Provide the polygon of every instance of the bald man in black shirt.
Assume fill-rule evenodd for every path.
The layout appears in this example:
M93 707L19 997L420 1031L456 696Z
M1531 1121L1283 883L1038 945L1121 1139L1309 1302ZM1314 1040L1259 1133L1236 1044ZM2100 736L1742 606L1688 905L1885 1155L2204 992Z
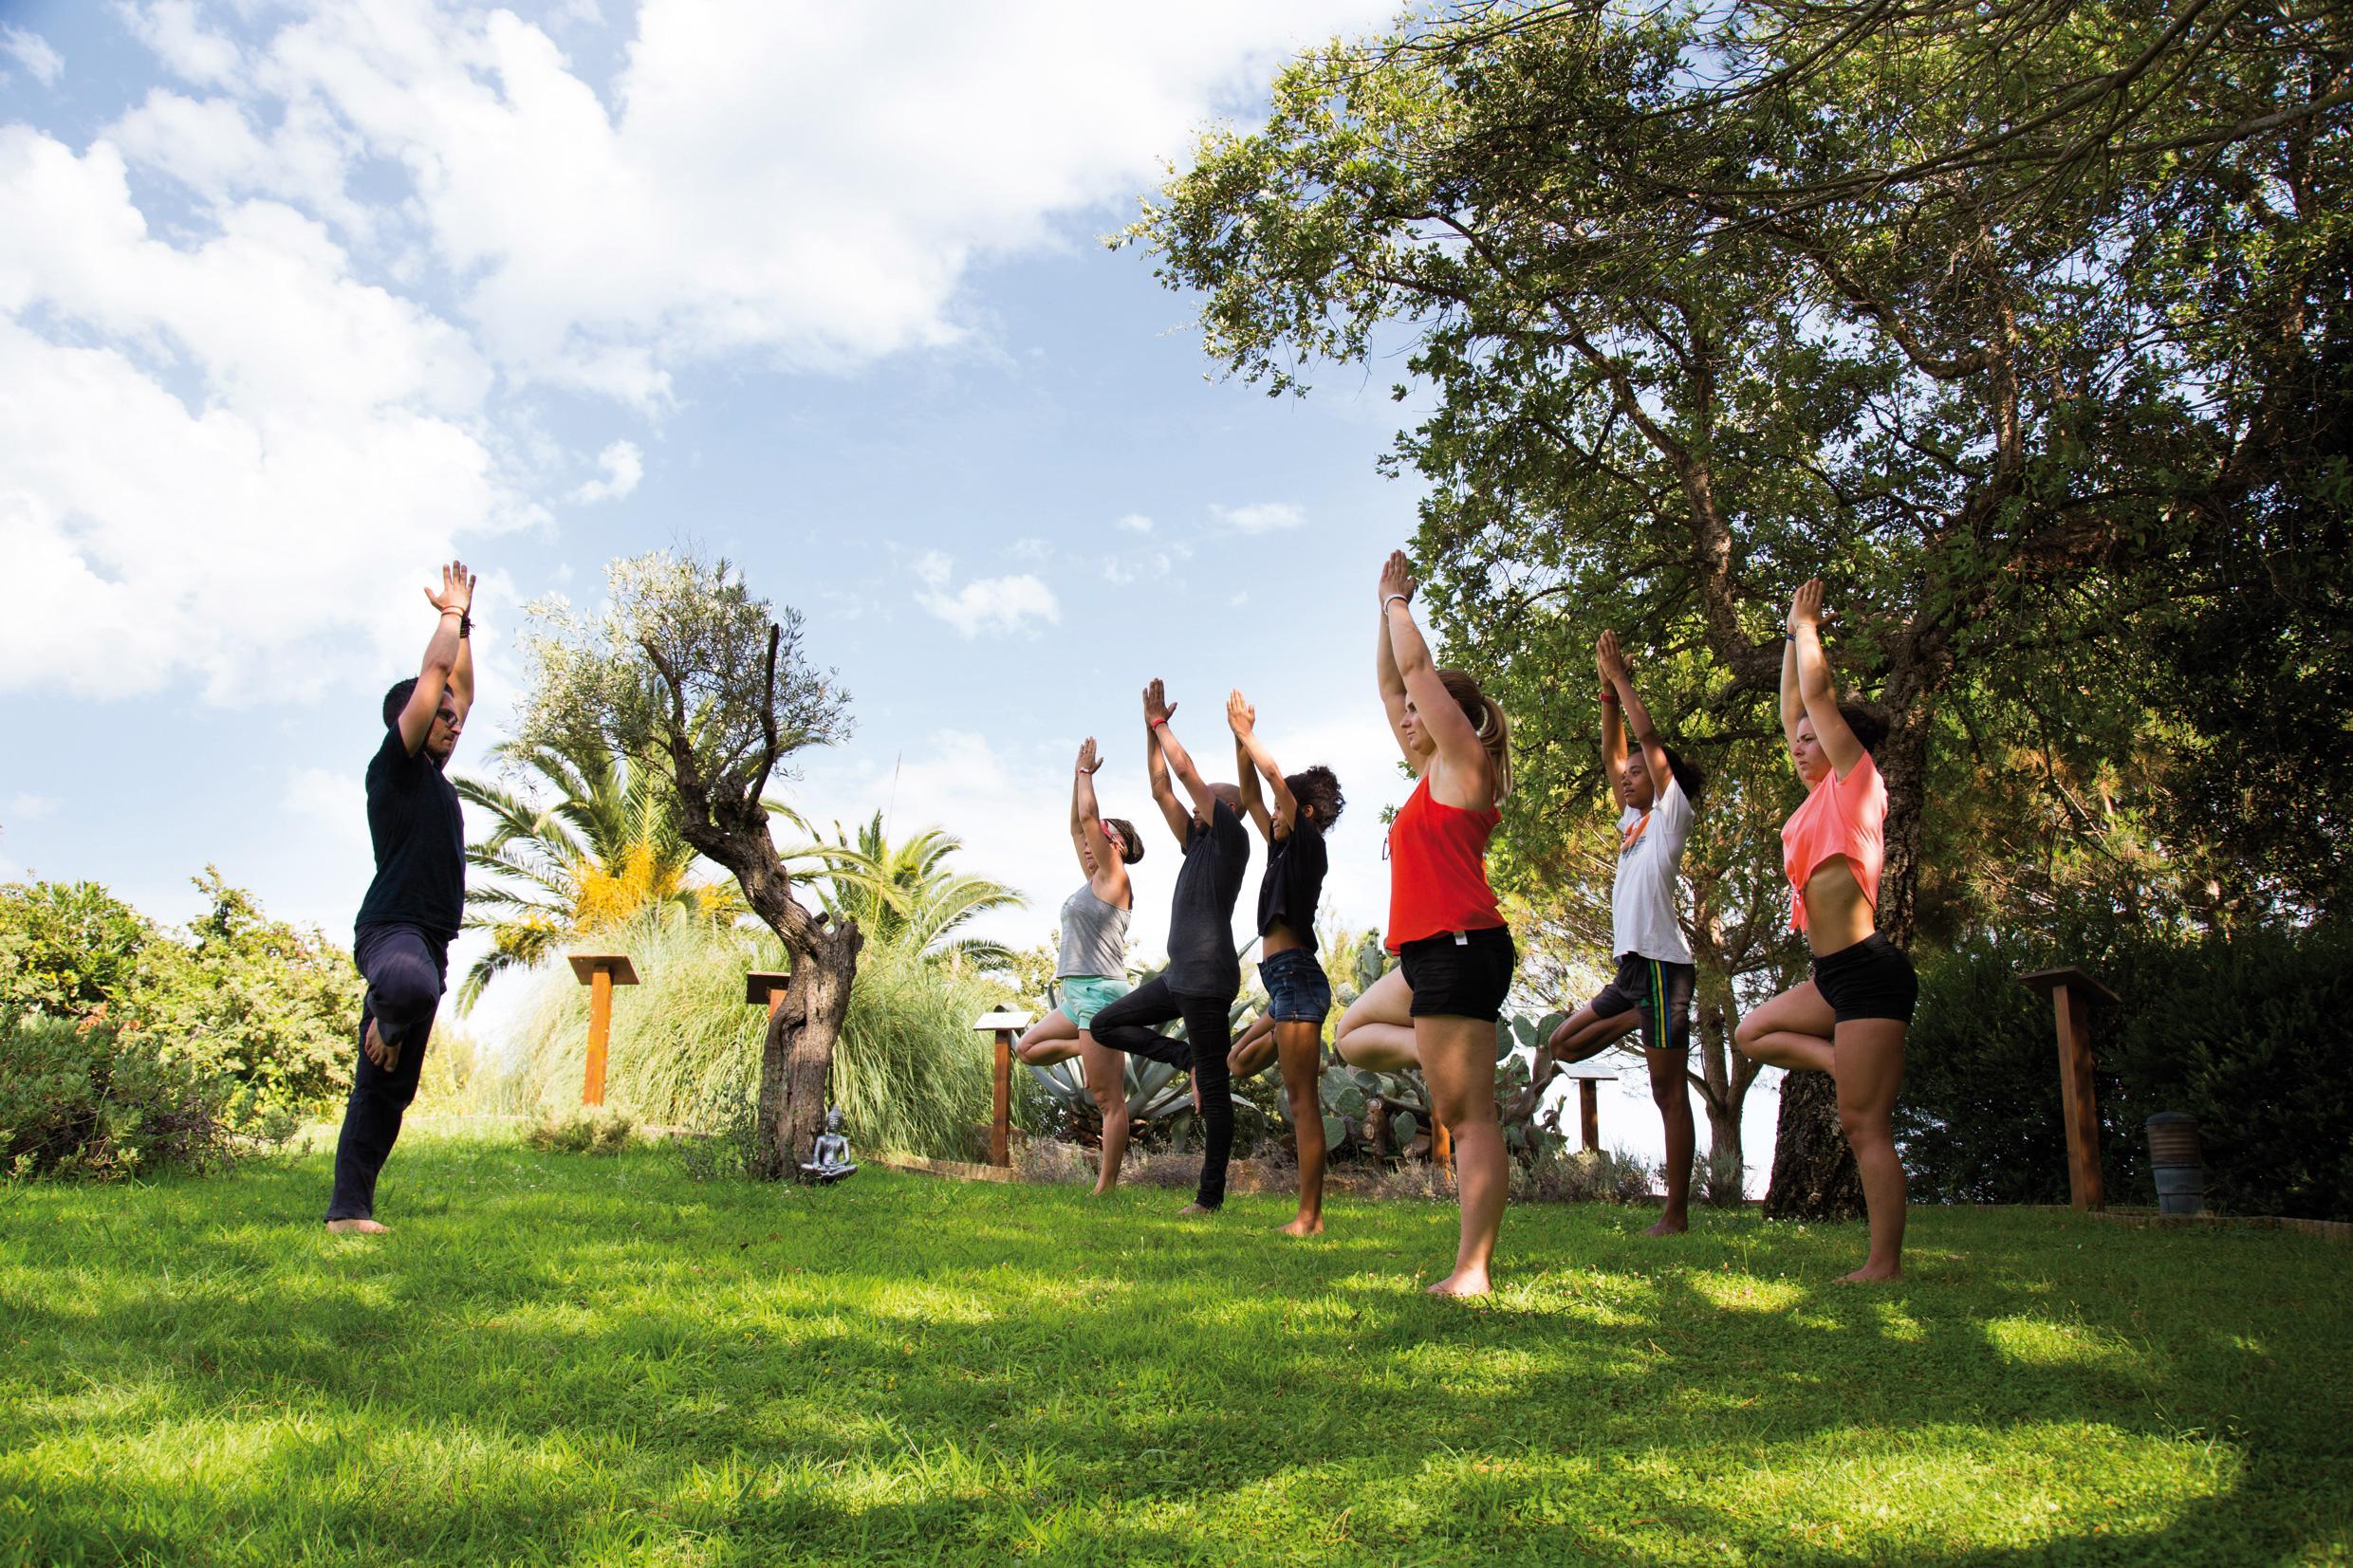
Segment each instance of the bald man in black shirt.
M446 988L448 946L457 933L463 913L465 849L459 798L443 773L474 697L470 609L475 580L461 561L443 567L441 591L424 590L440 618L417 677L395 684L383 700L385 736L366 772L367 811L377 870L355 922L354 960L368 982L360 1032L360 1053L338 1147L326 1227L335 1231L381 1232L388 1228L374 1219L376 1183L414 1095L438 1000Z

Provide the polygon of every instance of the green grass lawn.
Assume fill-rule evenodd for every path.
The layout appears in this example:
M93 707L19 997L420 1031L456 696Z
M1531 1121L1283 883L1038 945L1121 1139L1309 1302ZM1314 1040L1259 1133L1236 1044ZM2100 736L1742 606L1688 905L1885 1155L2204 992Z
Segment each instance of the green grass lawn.
M1679 1242L1640 1238L1649 1211L1596 1207L1514 1209L1491 1304L1441 1303L1418 1293L1452 1259L1451 1208L1342 1200L1321 1243L1278 1238L1281 1198L1238 1198L1214 1221L1177 1220L1181 1192L1012 1189L869 1171L826 1191L693 1183L663 1149L606 1158L533 1154L515 1143L411 1135L384 1178L385 1238L331 1237L316 1224L328 1181L321 1154L141 1188L0 1188L0 1561L202 1563L963 1561L1816 1563L2344 1563L2353 1523L2353 1250L2288 1232L2140 1230L2037 1211L1915 1211L1909 1279L1894 1291L1832 1286L1862 1249L1857 1227L1787 1227L1707 1212Z

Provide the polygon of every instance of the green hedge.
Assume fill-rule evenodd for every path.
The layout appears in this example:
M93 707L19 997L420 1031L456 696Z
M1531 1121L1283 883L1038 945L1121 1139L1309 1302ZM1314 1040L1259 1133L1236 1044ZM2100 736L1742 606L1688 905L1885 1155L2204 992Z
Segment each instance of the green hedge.
M28 1011L0 1011L0 1174L14 1179L44 1177L120 1178L164 1169L225 1166L240 1152L283 1143L295 1128L291 1115L232 1118L233 1082L174 1048L159 1031L121 1025L96 1013L78 1021Z
M2206 1154L2208 1205L2224 1212L2353 1219L2353 1100L2344 1083L2353 1007L2353 926L2342 923L2212 937L2171 937L2094 918L2063 934L1983 935L1951 951L1920 954L1921 1002L1910 1038L1897 1131L1920 1201L2065 1203L2068 1196L2052 1007L2015 982L2018 973L2072 963L2095 974L2123 1000L2093 1014L2103 1169L2111 1203L2154 1203L2142 1122L2159 1110L2196 1116Z

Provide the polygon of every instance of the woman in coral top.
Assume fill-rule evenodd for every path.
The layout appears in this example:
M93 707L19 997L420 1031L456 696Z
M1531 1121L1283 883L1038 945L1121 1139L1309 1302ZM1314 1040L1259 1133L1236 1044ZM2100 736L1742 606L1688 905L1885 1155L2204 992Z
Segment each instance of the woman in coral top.
M1738 1047L1761 1062L1831 1073L1836 1083L1841 1122L1855 1155L1867 1206L1870 1251L1863 1266L1843 1278L1851 1282L1899 1279L1907 1183L1892 1134L1892 1112L1901 1077L1904 1041L1917 999L1917 981L1908 956L1874 930L1887 793L1871 753L1885 727L1861 707L1839 704L1819 636L1824 586L1815 579L1797 590L1785 633L1781 708L1790 756L1809 794L1783 828L1785 868L1794 893L1793 925L1805 932L1813 957L1812 978L1750 1012L1735 1031Z
M1395 738L1419 783L1391 826L1392 899L1386 945L1401 961L1351 1005L1336 1029L1335 1051L1349 1063L1380 1071L1419 1066L1428 1087L1433 1116L1452 1133L1461 1203L1461 1234L1454 1272L1429 1289L1436 1295L1485 1295L1508 1186L1506 1154L1494 1104L1496 1024L1517 957L1485 869L1485 851L1510 786L1508 723L1502 710L1463 672L1436 669L1409 609L1415 584L1402 551L1393 553L1380 575L1381 626L1376 657L1380 694Z

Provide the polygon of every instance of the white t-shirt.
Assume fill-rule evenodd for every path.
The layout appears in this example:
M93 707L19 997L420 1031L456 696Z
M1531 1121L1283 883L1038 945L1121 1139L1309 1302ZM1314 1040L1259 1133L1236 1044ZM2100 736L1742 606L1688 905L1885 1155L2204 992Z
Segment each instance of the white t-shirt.
M1694 811L1678 782L1671 778L1665 789L1657 796L1646 826L1630 846L1621 847L1613 892L1613 957L1634 953L1659 961L1688 964L1694 960L1676 915L1679 860L1693 822ZM1620 818L1621 843L1643 815L1628 806Z

